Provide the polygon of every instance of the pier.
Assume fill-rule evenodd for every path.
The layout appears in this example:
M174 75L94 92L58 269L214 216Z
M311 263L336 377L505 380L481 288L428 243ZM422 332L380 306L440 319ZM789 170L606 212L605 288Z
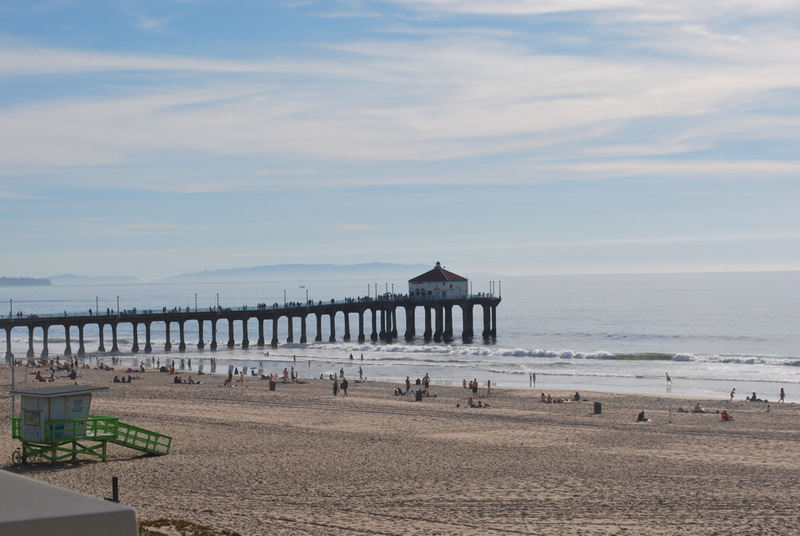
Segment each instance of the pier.
M299 343L309 342L309 320L314 330L314 342L322 342L324 320L330 323L328 342L337 342L336 319L343 318L344 331L341 336L341 341L350 342L354 330L357 342L374 341L395 342L402 331L405 342L416 339L416 314L421 311L424 316L424 330L421 336L425 341L450 342L454 339L453 312L456 307L461 309L462 324L460 338L467 343L474 339L474 311L476 307L482 312L481 337L485 340L497 339L496 309L502 298L491 294L455 298L387 295L374 299L367 298L325 302L289 303L282 305L230 308L153 310L139 311L109 311L105 314L28 315L0 319L0 329L6 330L6 360L14 359L11 347L12 330L28 330L27 358L35 358L34 333L41 333L42 344L38 355L49 358L48 337L54 332L65 335L65 347L61 355L82 357L88 354L84 340L87 329L97 332L98 347L88 351L113 355L128 351L133 354L152 353L151 333L153 324L164 323L166 335L165 352L172 351L171 333L176 326L179 337L178 352L186 352L185 325L196 321L198 329L197 349L203 350L207 343L204 337L209 335L208 348L213 351L219 347L218 333L227 326L227 339L223 342L229 349L236 346L234 325L241 324L241 348L250 348L250 327L255 324L257 335L255 346L261 348L268 344L274 348L279 346L280 327L284 326L283 336L288 344L294 342L296 320L300 325ZM120 349L117 333L120 324L132 326L132 345L130 349ZM265 341L265 325L272 322L271 341ZM110 330L111 348L106 348L105 337ZM351 320L356 327L351 331Z

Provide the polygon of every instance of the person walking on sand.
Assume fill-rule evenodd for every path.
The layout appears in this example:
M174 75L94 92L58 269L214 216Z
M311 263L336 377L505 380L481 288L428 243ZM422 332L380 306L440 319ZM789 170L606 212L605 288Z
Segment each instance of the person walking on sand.
M779 402L785 402L785 395L784 388L781 388L780 391L780 395Z
M407 375L407 377L405 383L406 387L405 394L408 394L410 391L411 384L410 379Z
M342 392L344 397L345 397L349 396L347 395L348 381L345 379L343 379L341 383L341 390Z
M732 401L734 397L735 392L735 388L733 388L730 394L730 401Z
M335 378L334 377L333 390L333 395L335 398L338 394L339 388L339 384L337 379Z

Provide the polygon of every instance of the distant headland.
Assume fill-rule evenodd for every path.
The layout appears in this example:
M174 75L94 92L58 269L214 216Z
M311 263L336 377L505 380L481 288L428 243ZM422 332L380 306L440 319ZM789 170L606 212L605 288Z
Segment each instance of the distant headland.
M49 279L32 278L22 278L4 277L0 277L0 286L51 286L52 284Z

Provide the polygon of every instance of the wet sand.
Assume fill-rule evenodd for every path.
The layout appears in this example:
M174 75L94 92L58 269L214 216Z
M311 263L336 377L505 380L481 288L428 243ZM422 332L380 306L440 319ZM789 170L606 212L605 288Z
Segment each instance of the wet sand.
M332 396L332 381L301 379L301 384L281 384L269 392L268 382L252 378L242 387L222 387L221 376L193 376L208 383L174 385L172 375L149 370L131 384L112 384L114 372L84 371L78 383L111 388L94 396L91 413L120 417L123 422L173 436L172 453L161 457L141 456L135 451L111 444L107 463L87 460L72 464L12 467L10 454L20 443L11 439L10 369L1 370L0 466L29 477L99 497L110 495L112 476L119 476L121 503L136 508L140 520L179 518L248 535L271 534L632 534L782 534L794 531L798 520L796 499L800 494L800 408L794 404L771 404L774 412L765 414L767 403L700 399L699 404L712 411L727 409L736 420L724 423L718 414L678 414L678 406L691 407L698 401L673 397L673 423L669 423L669 397L581 393L584 401L542 405L538 400L542 390L493 390L488 408L463 408L471 393L462 388L431 385L431 396L418 403L411 396L393 397L394 384L350 381L349 396ZM650 422L636 423L637 414L643 409ZM554 397L570 397L573 392L548 392ZM601 414L594 414L594 402L601 402ZM73 383L61 377L55 384Z

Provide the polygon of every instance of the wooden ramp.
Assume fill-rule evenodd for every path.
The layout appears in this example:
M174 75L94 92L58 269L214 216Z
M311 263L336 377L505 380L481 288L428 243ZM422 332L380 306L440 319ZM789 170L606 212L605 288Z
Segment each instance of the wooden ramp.
M164 455L168 454L171 446L172 437L147 430L117 421L116 425L113 430L109 429L107 433L113 433L113 437L110 442L117 444L133 449L142 451L154 455Z

